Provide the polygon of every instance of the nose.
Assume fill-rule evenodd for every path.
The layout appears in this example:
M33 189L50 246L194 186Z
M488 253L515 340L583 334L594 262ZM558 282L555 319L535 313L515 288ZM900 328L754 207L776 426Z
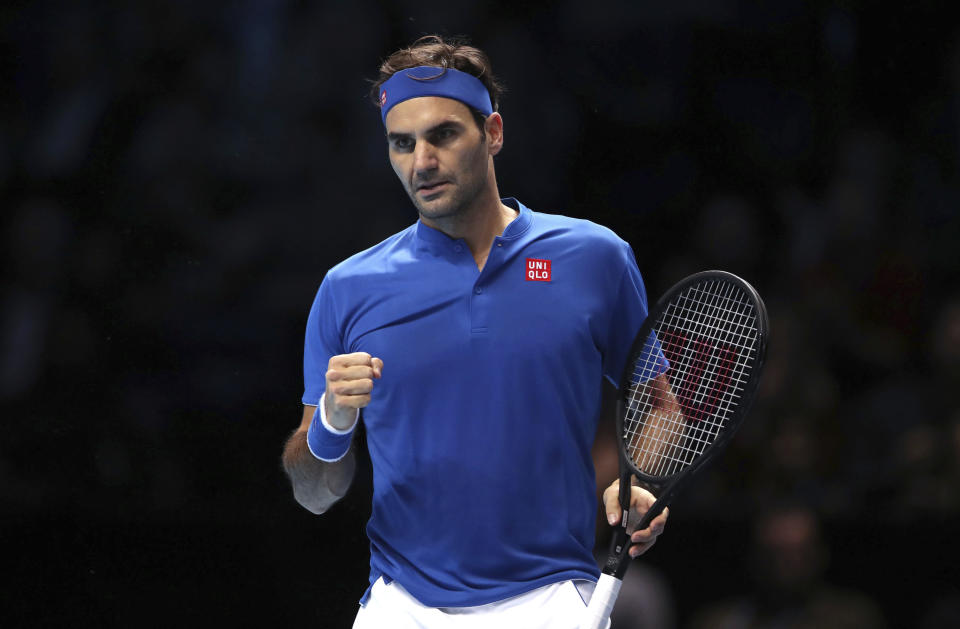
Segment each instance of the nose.
M414 151L414 168L417 173L424 173L437 169L437 162L435 148L429 142L421 141L416 144Z

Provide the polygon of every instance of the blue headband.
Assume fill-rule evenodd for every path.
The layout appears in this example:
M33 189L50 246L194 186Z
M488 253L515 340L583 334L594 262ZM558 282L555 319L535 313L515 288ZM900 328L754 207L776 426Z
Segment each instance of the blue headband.
M392 107L403 101L418 97L431 96L450 98L461 102L478 110L485 115L491 114L493 109L488 91L481 81L472 75L452 68L444 68L432 66L420 66L396 72L382 85L380 95L381 114L384 124L387 114Z

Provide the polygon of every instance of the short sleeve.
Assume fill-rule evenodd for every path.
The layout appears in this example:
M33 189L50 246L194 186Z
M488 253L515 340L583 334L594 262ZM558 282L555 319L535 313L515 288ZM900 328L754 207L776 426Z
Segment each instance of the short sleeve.
M644 284L632 250L623 242L621 253L623 269L619 282L615 286L615 298L612 303L603 352L603 375L618 388L622 374L633 340L644 322L648 313L647 297ZM662 371L663 365L656 372ZM659 354L659 346L655 349Z
M344 353L330 278L327 274L318 290L311 308L307 322L304 346L304 391L302 401L305 405L317 405L321 396L325 390L325 377L330 357Z

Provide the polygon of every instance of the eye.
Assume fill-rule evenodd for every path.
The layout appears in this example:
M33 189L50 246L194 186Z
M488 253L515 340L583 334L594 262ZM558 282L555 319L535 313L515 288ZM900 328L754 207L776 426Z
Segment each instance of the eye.
M429 142L435 145L440 145L458 138L459 133L458 129L452 125L447 125L431 130L428 136Z
M397 138L392 141L393 149L399 151L408 151L412 149L414 144L413 139L406 137L400 137L402 138Z

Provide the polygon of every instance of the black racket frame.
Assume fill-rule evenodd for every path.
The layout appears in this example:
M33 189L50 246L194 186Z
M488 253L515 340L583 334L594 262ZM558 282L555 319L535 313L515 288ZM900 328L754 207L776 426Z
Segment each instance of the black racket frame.
M616 438L618 446L620 478L619 501L624 514L619 525L614 528L609 556L602 571L621 580L629 566L628 553L631 545L628 532L631 528L635 531L643 529L670 504L673 497L699 472L718 456L731 440L752 406L766 355L769 322L765 305L759 294L748 282L728 271L710 270L693 274L679 281L661 297L650 311L633 342L621 377L616 409ZM655 478L638 469L627 452L623 437L625 413L634 376L634 364L643 351L651 330L669 304L676 296L694 285L711 280L737 285L754 301L756 307L757 333L757 348L750 374L739 403L724 428L695 461L675 474L662 478ZM657 499L635 525L628 519L633 477Z

